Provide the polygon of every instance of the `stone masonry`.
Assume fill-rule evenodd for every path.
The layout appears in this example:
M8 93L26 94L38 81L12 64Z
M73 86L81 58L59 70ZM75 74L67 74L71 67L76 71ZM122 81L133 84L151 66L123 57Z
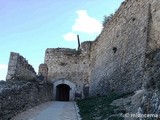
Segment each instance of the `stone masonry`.
M97 41L95 41L92 47L91 54L91 62L90 89L90 93L94 95L97 94L106 94L109 92L119 92L121 93L134 91L141 88L141 86L143 79L144 72L145 56L147 44L148 29L149 29L148 25L149 19L149 3L143 1L137 0L129 0L122 3L122 4L113 17L109 22L104 28L99 37ZM116 49L116 51L113 50Z
M145 69L151 69L151 66L148 65L148 56L160 48L159 40L160 30L158 26L160 26L160 0L145 0L145 2L141 0L125 0L122 4L113 17L109 23L105 26L97 40L93 42L91 49L90 60L91 67L90 76L90 94L94 95L99 94L105 94L112 91L122 93L134 91L141 88L145 81L150 78L150 74ZM116 52L114 52L114 48L116 48Z
M44 77L42 79L46 82L47 81L48 69L47 64L40 64L39 66L39 70L38 75Z
M81 51L77 51L74 49L60 48L52 49L54 48L49 48L46 50L45 59L45 64L47 64L48 68L48 75L47 77L48 81L53 83L57 81L62 80L68 81L69 84L71 81L70 87L72 86L71 84L73 83L75 87L75 88L71 89L73 90L73 93L77 91L83 91L84 87L90 83L88 83L89 79L89 56L90 58L89 52L90 47L86 46L88 47L83 46L85 47L81 48ZM87 43L89 44L92 42L85 42L87 45Z
M17 114L27 109L42 103L53 100L53 84L40 81L36 75L36 73L34 69L28 62L25 58L17 53L11 52L8 67L8 72L6 81L0 81L0 120L8 120L10 119ZM41 68L41 74L44 75L47 71L46 65L44 64L42 64L40 68ZM45 76L43 80L47 80Z
M17 81L13 80L15 81L0 82L0 120L9 120L14 116L19 113L39 104L49 101L53 100L53 95L52 91L53 89L53 85L51 84L43 83L45 84L40 84L37 82L28 81L24 80L19 80Z
M159 101L160 97L159 92L160 88L159 81L160 69L159 71L160 57L160 15L160 0L125 0L121 5L112 18L104 27L101 33L95 41L88 41L81 43L79 50L74 49L64 48L47 48L45 52L45 56L44 63L40 64L39 69L39 74L43 75L45 81L53 84L53 97L55 101L56 95L60 92L65 92L59 90L58 85L64 85L62 88L66 85L69 86L64 89L69 91L69 100L75 100L76 96L82 98L90 96L101 95L106 95L111 92L122 93L133 92L140 89L145 89L146 93L144 96L143 103L141 108L145 114L148 109L148 105L152 106L151 112L155 111L160 113L160 105ZM7 80L18 78L29 79L35 78L36 74L34 70L23 57L16 53L11 53L9 65L8 69ZM150 103L146 102L150 100Z
M34 69L28 62L25 58L17 53L11 52L10 55L10 57L8 65L8 71L7 75L6 80L10 80L17 79L28 80L35 79L36 77L36 73Z
M158 0L146 0L145 2L140 0L127 0L122 3L120 7L112 18L109 22L103 29L100 34L94 42L89 41L82 43L78 51L72 49L62 48L56 48L58 49L50 48L47 49L45 55L45 63L48 67L48 73L47 77L49 82L52 82L63 79L73 82L76 86L76 89L83 92L84 86L88 86L90 95L102 95L106 94L110 92L116 92L120 93L131 92L141 88L143 83L146 78L145 74L146 56L149 52L153 51L158 47L159 41L158 37L159 29L156 25L159 25L158 18L160 8L158 7L159 3Z
M160 30L158 26L160 26L159 18L160 12L160 4L158 0L146 0L145 2L141 0L125 0L121 5L112 18L104 27L101 33L95 41L88 41L81 43L79 50L74 49L64 48L48 48L45 53L45 58L44 63L41 64L39 68L39 74L43 75L45 81L53 83L53 85L68 84L72 88L71 93L77 92L81 93L84 98L86 94L87 95L104 95L110 92L116 92L120 93L131 92L141 88L145 81L150 78L149 73L148 59L147 56L154 51L160 48L159 36ZM16 53L11 53L8 71L7 79L13 79L16 77L26 79L31 79L35 77L35 73L33 68L26 61L23 57Z

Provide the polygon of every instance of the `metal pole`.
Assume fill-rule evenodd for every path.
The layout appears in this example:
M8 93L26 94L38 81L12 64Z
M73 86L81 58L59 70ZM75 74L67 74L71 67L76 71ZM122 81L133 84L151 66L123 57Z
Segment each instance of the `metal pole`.
M78 51L80 48L80 42L79 35L77 35L78 45Z

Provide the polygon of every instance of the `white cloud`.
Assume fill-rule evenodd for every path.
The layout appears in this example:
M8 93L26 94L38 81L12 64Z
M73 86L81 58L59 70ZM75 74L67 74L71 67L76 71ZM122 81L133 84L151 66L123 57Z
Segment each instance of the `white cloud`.
M5 70L9 67L8 66L4 64L0 64L0 70Z
M72 31L65 34L63 37L66 41L75 41L77 40L77 36L76 32L80 32L85 33L89 35L96 34L98 35L101 31L103 27L102 26L101 22L94 18L89 16L86 10L79 10L77 11L76 11L78 15L78 16L75 20L75 22L72 27Z
M75 33L71 32L68 33L63 36L66 41L76 41L77 37L77 35Z
M76 31L78 32L82 32L90 34L99 33L101 32L102 28L102 24L98 20L94 18L89 16L86 10L79 10L77 11L78 17L75 21L74 25L72 26L72 30L76 32Z
M0 64L0 80L5 80L6 79L7 71L8 66L4 64Z

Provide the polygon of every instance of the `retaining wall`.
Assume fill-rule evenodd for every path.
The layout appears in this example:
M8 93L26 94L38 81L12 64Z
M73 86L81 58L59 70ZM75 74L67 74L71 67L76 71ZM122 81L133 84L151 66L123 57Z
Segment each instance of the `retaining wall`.
M52 93L53 88L53 84L40 84L36 82L22 81L17 80L19 81L9 82L0 82L0 120L8 120L17 114L27 109L37 105L41 103L48 102L46 101L51 101L53 97L53 91Z

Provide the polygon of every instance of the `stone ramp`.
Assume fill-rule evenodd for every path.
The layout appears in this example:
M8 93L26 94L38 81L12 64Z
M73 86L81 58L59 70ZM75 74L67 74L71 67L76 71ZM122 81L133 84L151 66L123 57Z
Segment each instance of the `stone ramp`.
M75 107L74 102L67 102L53 101L55 102L50 102L44 103L28 110L19 114L10 120L78 120L77 113L77 111Z

